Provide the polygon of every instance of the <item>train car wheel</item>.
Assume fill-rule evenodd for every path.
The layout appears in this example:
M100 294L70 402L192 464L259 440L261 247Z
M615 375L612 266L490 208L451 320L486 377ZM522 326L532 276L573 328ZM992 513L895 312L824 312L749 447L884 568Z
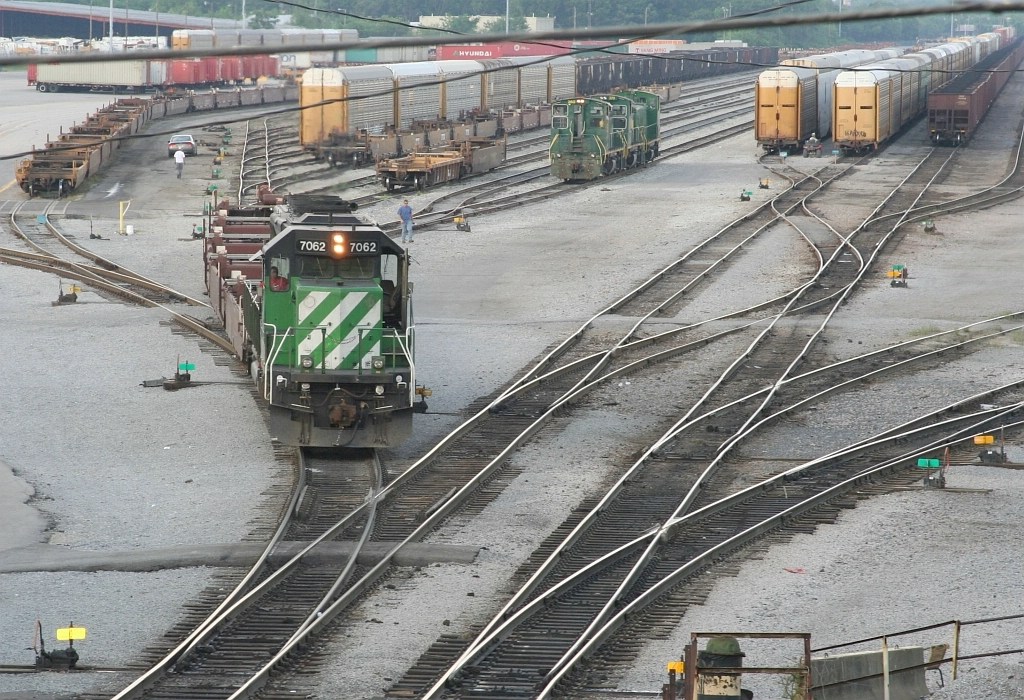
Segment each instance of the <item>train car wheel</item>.
M36 86L37 91L45 93L47 90L46 85L39 82Z

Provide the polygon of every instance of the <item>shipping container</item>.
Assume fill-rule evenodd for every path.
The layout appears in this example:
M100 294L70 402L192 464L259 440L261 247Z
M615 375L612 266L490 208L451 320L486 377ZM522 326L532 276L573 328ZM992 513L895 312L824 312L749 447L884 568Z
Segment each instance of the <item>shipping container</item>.
M355 48L346 50L346 58L348 63L377 63L377 48Z
M504 42L485 44L445 45L437 47L437 60L479 59L488 59L531 56L539 57L543 56L564 55L572 52L572 43L564 41L548 41L541 43L517 42Z
M161 88L168 83L167 66L166 61L144 60L106 61L87 63L49 64L38 64L36 74L37 89L42 92L48 91L119 88L142 90Z
M682 40L668 40L642 39L628 43L628 53L633 54L663 54L686 49L686 42Z

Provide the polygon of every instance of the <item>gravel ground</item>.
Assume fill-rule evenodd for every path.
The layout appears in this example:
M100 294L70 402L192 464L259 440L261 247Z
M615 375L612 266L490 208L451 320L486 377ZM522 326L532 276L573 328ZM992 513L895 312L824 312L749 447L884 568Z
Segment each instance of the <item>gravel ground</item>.
M25 516L11 519L20 534L0 539L11 548L41 543L79 550L118 550L237 541L247 533L253 505L279 480L258 411L236 376L161 322L161 313L104 301L87 292L77 307L51 307L57 283L43 274L4 266L0 272L0 315L13 320L0 342L11 400L0 411L0 458L14 474L0 477L0 499ZM435 390L431 413L417 423L417 436L392 456L410 462L477 396L488 393L589 315L751 206L738 202L737 189L753 189L756 201L771 194L755 188L762 172L750 137L744 136L616 182L521 211L475 219L472 232L423 231L414 244L420 378ZM1020 564L1005 549L1019 535L1021 479L1015 471L970 466L951 471L948 484L981 492L908 491L872 499L816 533L779 546L717 586L707 604L688 613L671 639L653 640L620 688L654 693L691 630L810 630L817 646L944 621L1017 613L1022 583ZM668 367L664 380L636 379L597 391L563 430L517 452L512 464L523 473L473 524L454 521L431 541L481 546L476 563L408 569L402 583L367 600L362 616L330 650L338 660L313 689L317 697L376 697L441 634L458 634L493 614L511 573L582 498L607 481L665 416L638 417L635 406L685 404L718 369L718 354L708 351ZM1020 255L1010 204L981 214L941 219L937 234L908 234L897 254L913 271L909 289L891 289L883 276L843 309L827 348L832 355L857 354L929 328L948 328L1020 308ZM90 629L89 639L77 645L88 665L122 665L175 622L180 606L208 583L216 570L184 568L144 573L0 574L1 663L29 663L32 623L41 617L45 631L73 621ZM136 236L89 242L114 259L195 294L201 287L198 245L186 237L202 205L206 166L199 160L179 185L155 138L86 195L100 216L109 209L101 194L115 183L131 191ZM1012 337L953 365L909 378L897 403L883 388L822 403L800 424L789 422L765 431L760 457L803 457L880 429L908 414L1020 376L1024 355ZM788 287L806 266L801 246L776 229L682 313L683 321L717 306L735 308ZM961 678L933 697L953 700L1022 697L1018 656L964 664ZM71 696L98 683L118 688L124 679L83 674L0 676L0 698ZM179 356L197 362L196 377L222 383L175 393L139 387L140 381L168 375ZM1020 647L1011 625L967 628L964 653ZM899 177L892 150L854 175L850 193ZM831 207L854 219L859 208L845 202ZM87 220L67 223L87 240ZM392 218L386 205L375 215L382 221ZM137 161L154 165L139 174ZM110 217L97 219L112 233Z

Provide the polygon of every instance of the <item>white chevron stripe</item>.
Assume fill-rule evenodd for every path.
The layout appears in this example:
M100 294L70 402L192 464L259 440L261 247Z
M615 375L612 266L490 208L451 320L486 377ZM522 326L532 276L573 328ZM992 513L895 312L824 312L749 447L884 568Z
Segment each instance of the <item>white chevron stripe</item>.
M360 328L372 328L375 324L375 320L381 317L381 305L379 301L370 310L359 323L339 344L329 355L326 360L326 368L333 369L339 367L344 359L358 344ZM366 295L349 294L346 298L346 302L354 297L359 296L350 304L345 302L342 306L343 310L338 318L345 318L347 313L351 311L355 304L361 301ZM379 352L379 342L369 351L364 352L360 360L361 366L365 369L370 369L372 355Z
M299 303L298 314L298 321L299 325L305 325L306 320L320 305L324 300L328 298L329 293L325 291L315 291L310 293Z

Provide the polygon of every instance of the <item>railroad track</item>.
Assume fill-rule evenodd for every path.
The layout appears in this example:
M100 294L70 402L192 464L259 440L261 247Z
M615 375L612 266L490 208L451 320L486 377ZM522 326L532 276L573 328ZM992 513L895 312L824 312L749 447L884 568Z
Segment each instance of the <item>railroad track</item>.
M191 306L209 307L205 301L193 298L170 287L127 269L79 245L63 234L50 218L59 207L63 212L67 207L67 200L34 201L28 200L14 205L9 216L9 230L36 252L31 253L10 248L0 248L0 259L12 264L53 272L62 276L99 285L105 291L134 300L141 296L152 302L182 302ZM61 257L69 252L94 264L88 265ZM133 287L137 292L128 294Z
M748 79L734 79L722 85L715 84L695 89L682 98L665 106L662 114L663 136L679 136L693 129L727 119L750 114L751 108L750 102L753 83ZM342 186L354 194L351 198L363 207L383 201L391 201L395 195L380 190L376 176L371 174L326 179L324 183L312 188L296 189L296 193L313 194L334 193ZM490 179L490 175L548 158L549 135L545 132L542 136L529 136L525 138L510 137L508 149L517 153L508 157L504 164L487 173L472 175L465 179ZM282 181L281 185L294 185L313 172ZM372 188L373 192L363 194L363 188ZM546 165L539 169L547 172Z
M427 474L422 470L413 474L407 478L405 474L398 480L392 484L388 485L388 488L396 486L393 494L382 489L380 495L386 509L390 505L386 503L386 498L391 498L395 504L399 503L402 498L399 494L400 489L397 486L400 482L405 483L414 482L417 484L415 494L406 496L407 500L408 508L405 512L416 512L423 515L423 523L421 528L427 528L426 531L435 526L463 506L457 502L459 494L451 491L457 487L450 485L454 482L439 482L435 484L432 480L427 480ZM552 404L550 401L539 400L532 406L525 400L518 405L526 410L510 410L511 403L509 402L510 392L506 391L501 393L495 400L486 402L486 405L477 404L490 416L496 416L503 419L512 417L514 421L504 426L500 422L496 422L496 433L505 433L505 438L511 435L516 444L523 444L522 440L528 439L538 430L531 428L532 424L524 428L525 420L531 417L530 413L537 413L546 407L550 408ZM489 489L493 491L499 488L502 477L508 478L508 473L499 471L502 467L502 453L498 453L492 462L495 462L498 466L498 470L493 470L489 473L484 473L484 471L477 471L475 476L460 490L465 490L466 494L479 493L482 488L485 491ZM381 534L388 541L411 541L421 535L415 534L421 530L419 528L411 534L405 534L409 531L407 524L403 525L400 521L410 519L406 516L391 518L395 525L386 527L381 526ZM573 668L582 661L582 659L574 660L570 659L560 665L557 661L548 666L548 672L547 677L554 683L567 683L571 685L577 681L573 679L569 669ZM959 430L976 431L980 429L984 429L987 425L984 421L1004 420L996 413L989 413L982 415L983 411L974 411L977 414L975 423L969 423L967 427L960 427ZM349 518L355 518L343 524L339 522L339 525L353 530L362 527L358 524L361 518L366 517L364 512L350 514ZM841 499L845 497L843 494L834 493L830 493L824 496L825 491L820 491L813 497L820 499L822 503L836 503L835 499ZM675 532L669 529L679 523L684 522L683 516L679 516L679 519L671 519L668 521L663 521L659 528L659 532ZM355 586L342 598L348 598L347 602L342 603L342 599L338 599L335 604L350 604L354 596L362 595L369 588L365 588L361 591L357 591ZM675 471L663 471L661 480L655 479L646 487L658 486L663 490L665 480L669 474L675 474ZM637 555L636 550L646 544L645 542L638 542L630 551L629 556L631 556L634 562L639 562L644 558L642 554ZM384 573L372 569L367 571L363 578L365 581L375 581ZM820 469L816 471L812 469L807 469L812 484L822 481L822 473ZM474 444L472 441L467 441L473 454L469 455L478 459L480 450L480 441ZM624 580L631 576L632 567L627 570L620 566L619 569L618 580ZM459 683L465 683L466 678L473 675L480 676L479 669L473 668L474 673L463 675L453 679ZM853 454L854 451L852 446L848 454L842 455L852 460L864 460L863 453L858 454ZM661 454L671 455L676 450L680 449L678 443L672 443L673 449L666 448ZM908 433L902 433L893 438L893 440L905 441L913 437ZM600 639L602 643L608 639L615 639L610 636L606 637L602 637L595 632L589 636L589 639ZM543 668L545 664L550 663L551 658L550 654L545 657L549 661L543 661L531 662L539 668ZM637 524L631 521L623 521L616 524L621 528L625 522L630 528L636 528ZM524 380L533 381L536 377L537 372L532 372L524 376ZM717 550L710 553L710 556L723 556L723 552L733 550ZM807 511L809 515L805 516L813 519L820 517L827 520L827 516L816 516L813 511ZM720 533L721 526L715 524L710 530L716 533ZM864 463L852 465L854 469L864 470ZM930 445L934 444L934 439L930 438L919 438L922 440L931 440L931 442L923 442L923 444ZM453 438L456 440L463 438L468 437L469 433L464 433ZM728 521L736 518L735 513L731 515L722 516ZM515 448L510 442L509 447L502 451L506 456L508 451ZM433 679L438 676L436 663L433 672ZM592 553L585 556L581 556L580 559L590 561L587 557L592 557ZM875 488L879 488L877 486L859 487L869 490ZM649 512L645 512L644 517L650 520L651 516ZM558 395L559 391L551 390L551 396ZM396 692L405 692L404 687L396 689ZM949 430L948 426L941 427L944 432ZM1017 391L1016 386L1006 391ZM428 481L428 486L424 487L423 481ZM592 512L600 510L596 505ZM451 684L445 684L447 688L452 689ZM812 487L805 485L801 488L808 489ZM695 525L694 528L704 527L704 525ZM648 358L647 364L651 364L652 359ZM473 473L472 468L465 473ZM896 477L897 482L904 477ZM552 635L547 635L545 639L550 639ZM788 481L784 487L788 490ZM702 506L702 508L707 508L710 504ZM393 512L398 513L402 512L400 509ZM777 513L772 517L777 517L781 514ZM381 522L387 522L386 516ZM368 530L370 529L364 526L361 529ZM903 456L904 461L910 458ZM822 507L830 507L834 509L835 505L829 506ZM782 205L784 210L786 209L784 202ZM658 472L652 471L651 473L656 475ZM835 249L838 250L840 246L836 245ZM520 692L513 689L513 693ZM774 532L777 530L771 529L770 532ZM422 681L419 687L423 688ZM654 595L644 593L641 595ZM783 499L788 501L788 496ZM626 558L626 553L621 556ZM795 376L790 379L798 379ZM517 434L515 430L521 430ZM674 439L674 435L668 439ZM806 528L806 524L800 526ZM563 673L562 668L567 670ZM870 459L877 459L877 457L873 457ZM827 259L828 256L821 256ZM517 387L510 387L511 390ZM607 381L607 376L603 379ZM560 393L564 396L564 391ZM462 455L457 455L461 459ZM403 536L405 540L400 540ZM535 390L531 387L530 391ZM436 494L441 493L440 497ZM991 400L991 397L985 397ZM769 524L764 527L770 527ZM373 582L367 585L373 585ZM614 630L608 634L611 635ZM448 487L447 491L443 490ZM637 371L634 367L633 371ZM441 504L439 508L437 504ZM620 532L617 528L616 532ZM605 588L609 587L605 584ZM453 646L449 642L449 646ZM811 504L808 507L815 505ZM451 654L447 656L450 658Z
M652 542L642 557L615 549L629 533L638 536L653 525L664 540L667 524L685 518L688 511L710 506L717 493L714 480L726 454L749 432L765 422L758 420L768 406L780 381L769 379L763 397L726 395L715 400L721 405L704 415L715 414L714 431L730 436L717 448L700 453L711 445L679 440L685 430L693 431L699 420L689 421L696 405L650 449L651 454L701 455L711 463L697 478L681 478L691 482L690 491L671 515L651 513L652 505L664 501L664 484L671 482L677 487L681 477L677 470L658 463L646 464L642 474L631 468L614 499L596 504L592 513L598 513L588 528L579 523L545 562L538 574L469 646L463 657L431 687L426 697L471 696L484 692L497 692L506 697L547 697L583 657L582 648L590 651L610 639L611 632L595 633L616 610L621 609L639 582L650 581L663 588L673 578L647 566L651 561L671 561L686 570L688 560ZM740 382L736 394L778 371L782 381L792 381L792 365L807 352L791 355L801 342L794 340L764 346L770 352L792 357L790 364L758 364L753 344L740 358L757 369L753 381ZM396 697L411 693L418 696L424 692L422 680L451 660L452 640L444 640L415 668L395 688ZM745 404L755 404L744 423L719 425L723 408ZM864 470L864 465L853 459L850 473L841 473L831 464L827 473L828 494L837 494L831 489ZM958 428L957 440L993 426L983 410L975 410L967 426ZM600 576L591 563L602 549L612 572L607 578ZM1008 400L1011 407L997 410L999 421L1020 409L1019 387L1010 388L1018 394ZM511 629L510 617L516 610L529 608L528 619ZM934 179L921 166L906 181ZM678 550L684 555L697 551L691 539ZM604 651L598 663L617 658L618 650ZM592 592L584 602L575 597L582 588ZM735 379L735 365L723 373L722 379ZM818 507L820 495L808 500L807 508ZM901 433L896 439L904 444L910 440L910 433ZM921 194L915 192L904 208L912 207ZM900 457L901 467L920 452ZM949 424L933 429L948 436ZM646 600L652 596L641 590L637 600ZM547 634L553 626L562 631L558 636ZM563 586L568 571L575 572L571 581ZM723 525L716 525L711 532L727 531ZM811 481L822 481L822 475L815 472ZM885 241L877 238L868 245L881 245ZM925 431L926 440L934 440L934 433ZM697 532L700 539L710 538L707 532ZM437 655L446 656L446 661L438 664ZM595 610L601 610L597 619L591 617ZM861 277L867 265L860 264ZM552 593L540 596L539 589ZM935 441L926 446L935 449Z

